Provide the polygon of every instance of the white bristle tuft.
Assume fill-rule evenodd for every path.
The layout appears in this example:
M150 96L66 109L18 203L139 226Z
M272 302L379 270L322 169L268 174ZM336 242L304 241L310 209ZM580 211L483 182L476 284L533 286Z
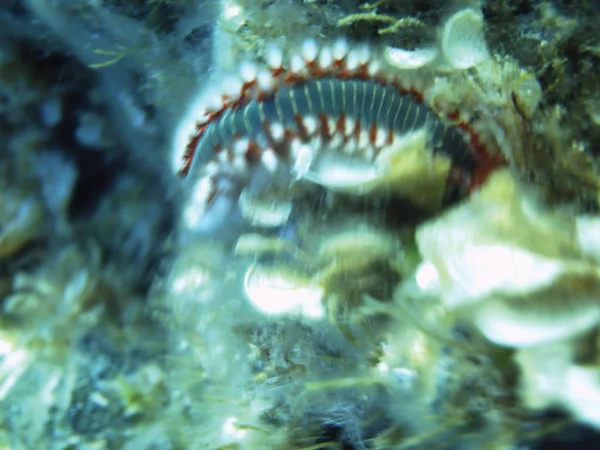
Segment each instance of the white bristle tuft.
M223 82L223 94L229 98L239 98L242 92L243 84L242 80L237 76L232 75L228 75Z
M257 65L249 61L245 61L241 63L239 72L242 78L245 83L249 83L255 81L258 73L258 69Z
M202 174L207 177L213 177L217 175L219 173L220 169L218 164L214 161L209 161L202 169Z
M381 69L381 65L379 61L375 60L374 61L370 61L367 66L367 74L371 77L375 77L380 74Z
M317 58L319 52L319 48L317 42L313 39L308 39L303 42L302 49L302 55L306 61L310 63L314 62Z
M370 48L366 45L362 45L357 48L358 59L361 66L366 64L370 61L371 55Z
M232 166L235 174L241 175L245 174L248 167L247 161L246 160L244 156L240 155L234 157Z
M413 89L418 92L423 92L425 85L424 81L419 77L415 77L412 81L409 88Z
M240 155L244 156L247 152L249 148L250 144L250 142L248 138L240 138L235 142L234 147L234 154L236 155Z
M197 124L202 123L208 120L210 116L206 113L207 107L205 96L201 96L194 101L189 107L184 119L180 123L173 136L171 162L171 169L176 173L181 169L184 162L184 155L187 147L192 139L196 136L197 130Z
M352 137L345 143L344 148L344 152L350 155L351 155L357 152L358 148L358 141L356 138Z
M293 159L297 159L302 143L299 138L292 138L290 141L290 149L291 155Z
M373 161L377 152L375 148L371 145L368 145L363 151L364 158L368 161Z
M343 148L344 144L344 136L338 133L334 135L333 135L329 142L328 148L332 150L337 151L342 148Z
M230 150L228 149L224 149L218 153L217 159L220 164L225 164L229 162L229 156Z
M380 147L384 146L387 140L387 131L383 128L378 126L375 138L375 146L379 148Z
M294 74L300 74L304 72L306 68L306 63L304 59L300 55L296 54L295 54L291 57L290 64L290 71Z
M336 40L333 46L333 58L337 61L339 61L343 59L347 54L349 49L347 41L344 39L339 39L337 40Z
M366 149L369 145L370 147L370 139L368 131L364 129L361 129L361 130L358 137L358 145L359 149Z
M346 62L346 68L351 71L356 70L359 66L360 65L359 60L359 55L356 49L353 49L349 51L345 60Z
M330 136L336 134L337 130L336 131L337 125L337 120L332 117L328 116L327 119L327 124Z
M318 123L317 118L313 116L306 116L303 120L303 125L308 135L311 136L317 131Z
M272 148L266 148L262 153L261 158L261 162L264 167L272 174L276 172L279 164L278 158L275 152Z
M272 74L264 70L258 72L256 79L257 79L257 85L260 92L269 93L273 92L274 86L274 82Z
M295 160L294 165L294 170L298 176L302 176L309 171L313 161L313 152L311 146L308 144L304 144L297 140L294 140L295 143L292 147L292 151L294 155Z
M183 220L186 227L192 229L198 226L205 212L211 195L214 191L214 187L211 179L207 177L204 177L199 179L197 183L193 187L189 201L183 213Z
M327 47L325 47L321 49L319 56L318 62L319 66L323 69L327 69L331 67L333 64L333 60L334 62L332 51Z
M307 145L311 145L309 146L314 149L319 149L323 148L325 144L324 144L322 136L318 135L316 135L309 141Z
M208 111L210 113L218 111L223 107L223 103L222 94L216 90L212 90L206 98L205 107L205 111Z
M266 61L268 65L271 69L281 69L283 62L283 52L278 46L274 45L268 45L266 52Z
M349 136L353 134L356 123L355 122L351 117L346 117L344 135Z
M285 130L284 126L280 123L276 122L276 123L271 124L269 128L271 137L275 143L279 143L283 141L285 134Z

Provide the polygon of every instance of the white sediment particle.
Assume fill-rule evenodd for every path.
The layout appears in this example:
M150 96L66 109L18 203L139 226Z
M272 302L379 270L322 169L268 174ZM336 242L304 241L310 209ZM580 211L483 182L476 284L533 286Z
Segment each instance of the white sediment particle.
M432 47L424 48L413 50L409 50L393 47L388 47L385 52L388 61L393 65L401 69L415 69L420 68L430 63L436 59L438 52L436 48Z
M42 120L45 125L51 127L56 126L62 119L63 111L62 102L60 98L56 97L50 97L42 103L41 110Z
M104 126L102 119L95 114L89 113L81 116L79 124L75 130L75 137L78 143L86 147L101 147L101 139L103 134Z
M299 316L311 319L322 319L325 315L325 310L322 304L324 289L301 276L286 270L252 265L246 273L244 281L244 287L245 293L252 306L266 315L284 315Z
M447 62L453 67L459 69L465 69L476 65L481 62L490 58L490 54L486 44L483 32L483 16L481 12L469 8L460 11L453 15L446 23L443 29L441 43L442 51Z

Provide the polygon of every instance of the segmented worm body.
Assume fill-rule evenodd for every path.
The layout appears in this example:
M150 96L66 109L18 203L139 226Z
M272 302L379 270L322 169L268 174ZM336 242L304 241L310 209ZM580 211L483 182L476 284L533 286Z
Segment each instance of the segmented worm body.
M333 46L322 46L309 39L299 52L286 58L280 50L271 48L267 53L265 68L253 63L243 63L237 75L225 79L223 88L194 109L187 123L187 140L180 174L192 185L195 221L207 215L218 196L222 195L234 201L244 188L251 185L265 185L257 179L280 177L282 173L298 178L315 166L322 154L348 161L373 162L382 149L392 146L406 133L427 127L433 152L440 151L449 156L461 174L462 183L475 168L476 160L472 146L477 137L471 130L447 117L439 117L424 99L419 87L419 79L396 70L387 64L379 51L366 47L352 48L344 41L337 41Z

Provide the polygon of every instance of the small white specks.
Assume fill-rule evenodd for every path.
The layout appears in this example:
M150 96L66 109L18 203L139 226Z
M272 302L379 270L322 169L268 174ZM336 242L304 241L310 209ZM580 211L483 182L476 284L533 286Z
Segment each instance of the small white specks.
M223 9L222 13L224 20L230 21L241 16L243 14L243 10L241 6L231 1L226 1L223 5Z
M232 437L238 440L242 439L246 436L247 432L246 430L240 427L236 424L238 420L234 417L228 417L224 422L222 429L223 434L227 437Z
M272 69L281 69L283 62L283 52L278 46L274 45L269 45L266 50L266 61L268 65Z
M319 49L317 42L313 39L308 39L303 42L302 49L302 55L307 62L311 63L316 60L318 55Z

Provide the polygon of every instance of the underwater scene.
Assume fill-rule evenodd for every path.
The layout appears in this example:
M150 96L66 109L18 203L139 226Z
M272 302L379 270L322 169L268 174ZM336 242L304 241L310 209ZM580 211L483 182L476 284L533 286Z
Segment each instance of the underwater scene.
M0 5L0 372L0 450L542 450L600 449L600 2L579 0L3 0Z

